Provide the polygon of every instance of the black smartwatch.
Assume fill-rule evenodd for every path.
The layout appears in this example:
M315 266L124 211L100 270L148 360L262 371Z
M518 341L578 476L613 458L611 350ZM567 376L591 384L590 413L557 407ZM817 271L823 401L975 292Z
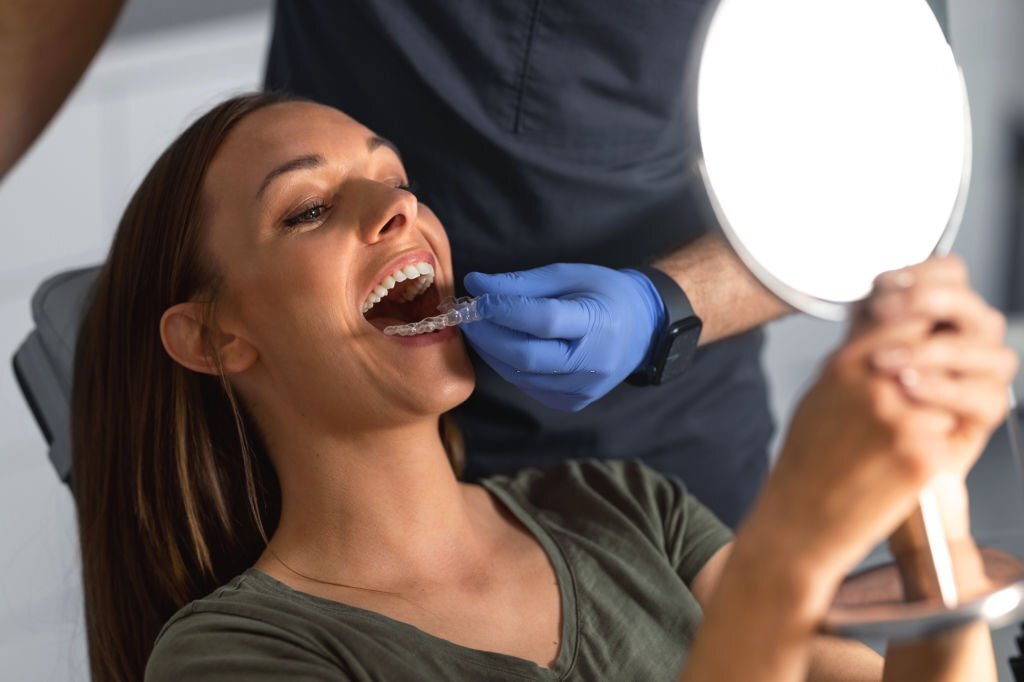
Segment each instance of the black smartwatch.
M633 268L649 278L662 299L666 313L667 325L653 341L651 349L644 367L630 376L627 381L632 384L641 386L658 385L682 375L692 362L702 329L702 321L695 313L684 291L669 275L653 267L646 266Z

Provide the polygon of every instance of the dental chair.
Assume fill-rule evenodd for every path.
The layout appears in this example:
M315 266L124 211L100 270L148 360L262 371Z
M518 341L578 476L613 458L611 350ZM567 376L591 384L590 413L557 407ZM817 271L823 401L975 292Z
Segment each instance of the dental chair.
M93 283L98 275L99 265L65 272L52 276L40 285L33 296L31 303L33 319L36 325L17 350L13 358L14 373L21 390L49 447L49 458L61 480L70 486L72 465L70 437L70 407L75 348L82 314Z

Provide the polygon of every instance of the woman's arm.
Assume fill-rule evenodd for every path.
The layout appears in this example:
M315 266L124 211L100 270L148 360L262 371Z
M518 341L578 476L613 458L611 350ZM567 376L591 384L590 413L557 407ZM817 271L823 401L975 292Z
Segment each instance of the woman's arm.
M810 671L815 633L843 577L876 543L894 531L916 508L917 495L943 471L963 479L1006 410L1006 388L1015 371L1015 358L1002 345L1001 317L968 288L965 271L959 260L944 257L880 279L866 314L857 321L847 342L834 355L798 408L781 456L748 522L741 528L693 646L682 680L803 680ZM977 634L932 639L929 650L892 649L891 675L933 653L935 647L952 646L945 659L973 680L984 680L992 668L991 650L978 645ZM913 680L948 679L939 668L927 677L916 671Z
M744 528L736 542L715 555L693 582L691 589L706 613L681 679L685 682L703 682L707 680L841 680L845 682L876 681L882 677L882 661L876 653L858 643L823 637L817 633L820 614L830 601L834 588L822 573L793 561L786 549L794 541L784 529L761 528L755 515Z
M961 629L939 634L928 639L890 647L886 654L884 682L902 682L906 680L928 680L932 682L994 681L999 678L996 669L991 637L987 622L976 622Z
M810 680L844 682L877 682L882 676L882 657L868 647L857 641L821 635L811 636L809 643L810 651L806 678ZM703 609L707 610L732 553L732 542L714 555L697 575L690 586L692 592ZM757 565L734 567L737 575L757 576L760 572Z
M725 640L705 646L708 652L721 652L734 645L741 634L735 620L746 619L742 641L758 641L766 644L778 660L774 663L754 646L735 657L715 656L715 675L726 676L740 671L722 668L723 664L743 670L752 679L777 679L789 673L799 677L801 668L807 670L800 679L819 681L865 682L881 680L896 682L911 679L959 682L965 679L979 680L996 679L990 633L986 625L981 623L924 640L891 645L887 650L883 677L883 659L871 649L858 642L809 633L806 641L794 640L788 655L778 647L774 631L790 615L788 602L775 604L775 612L763 611L769 618L748 618L749 605L765 599L749 592L748 585L753 581L769 581L763 560L731 560L733 544L729 544L714 555L693 581L690 589L704 610L708 609L728 567L731 573L725 580L740 584L738 588L725 589L738 599L736 605L720 607L720 611L741 614L740 618L725 617L726 626L718 630ZM910 598L937 597L937 585L924 542L923 528L919 513L914 513L889 541L900 566L905 590ZM947 515L958 590L966 599L988 587L980 554L969 535L969 526L955 519L955 513ZM966 492L961 480L955 482L963 491L961 504L949 494L940 494L942 509L948 512L966 508ZM752 669L749 658L766 664L763 672ZM751 551L750 557L764 556L766 551ZM706 667L691 660L690 670ZM784 595L779 593L769 597L769 601Z
M909 679L924 679L946 682L997 680L990 630L985 622L978 622L966 627L923 640L890 645L886 653L884 681L896 682ZM943 515L943 524L949 544L957 593L960 599L968 600L987 591L990 585L981 555L970 534L966 485L959 476L941 476L930 485ZM926 539L922 517L918 510L890 538L890 548L899 568L905 594L911 600L939 600L941 596Z

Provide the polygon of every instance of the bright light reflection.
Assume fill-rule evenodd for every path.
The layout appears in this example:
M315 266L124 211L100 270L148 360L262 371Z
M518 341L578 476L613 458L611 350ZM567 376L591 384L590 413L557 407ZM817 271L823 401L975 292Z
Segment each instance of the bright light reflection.
M1011 613L1021 604L1021 594L1016 590L1004 590L993 594L986 598L983 603L981 609L981 615L986 621L996 620Z
M965 164L968 121L958 69L942 31L924 0L723 0L710 28L699 71L698 113L703 154L711 187L734 235L757 264L790 287L820 299L845 302L863 298L877 273L924 260L936 246L953 212Z

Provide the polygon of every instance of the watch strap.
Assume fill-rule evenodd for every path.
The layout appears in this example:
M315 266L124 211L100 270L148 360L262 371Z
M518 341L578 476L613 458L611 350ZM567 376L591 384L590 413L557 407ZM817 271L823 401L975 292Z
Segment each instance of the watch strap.
M628 382L637 385L656 385L683 373L690 363L697 346L702 325L682 287L668 274L650 265L633 268L648 277L660 295L666 314L666 325L653 339L645 367L629 377Z

